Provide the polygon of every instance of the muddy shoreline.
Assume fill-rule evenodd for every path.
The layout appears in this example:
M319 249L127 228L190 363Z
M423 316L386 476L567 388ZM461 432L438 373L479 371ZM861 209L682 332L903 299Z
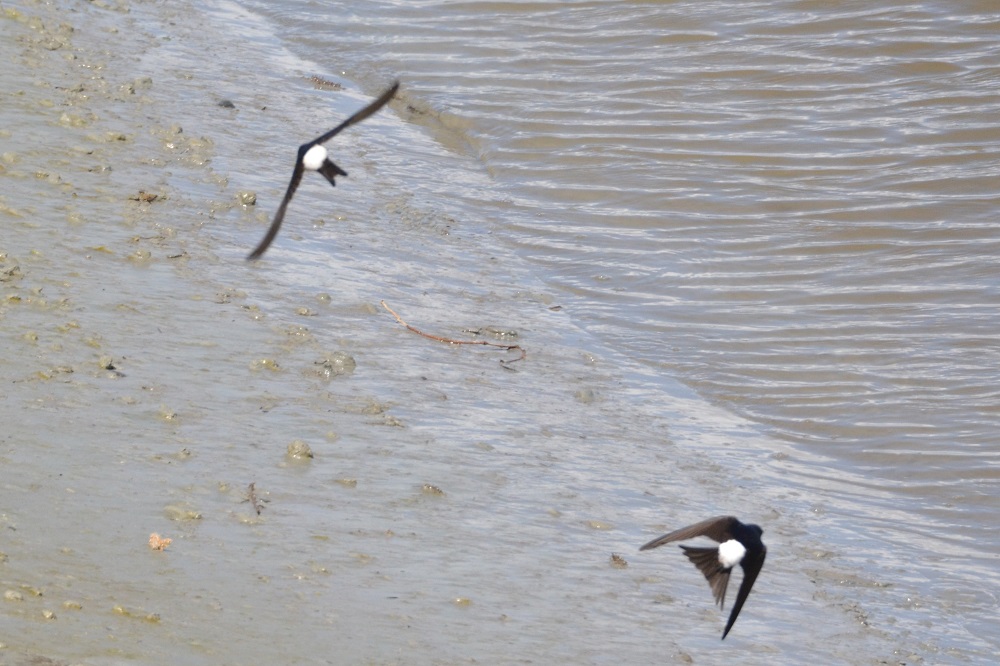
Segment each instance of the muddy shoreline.
M781 451L760 451L761 439L679 389L674 394L631 374L574 327L558 298L478 239L490 222L419 204L420 197L391 179L396 158L369 133L345 141L351 176L330 214L300 210L265 261L248 265L242 259L263 232L284 177L259 166L294 149L268 140L276 122L295 118L296 107L264 94L286 71L227 78L194 58L206 39L189 8L100 3L4 7L5 90L14 91L2 111L0 279L5 431L0 437L0 587L11 593L0 607L4 620L0 664L85 663L332 663L603 662L624 651L629 661L670 656L700 664L729 660L710 620L676 638L661 631L677 618L715 615L700 581L691 576L676 590L665 558L639 557L634 548L681 516L719 510L717 474L726 469L738 482L725 501L765 516L773 549L805 537L810 547L775 559L789 578L772 577L768 596L752 600L739 623L749 660L826 654L843 663L870 663L912 650L873 624L853 590L879 595L881 581L844 580L821 541L808 538L807 498L778 501L753 486L754 465L781 465ZM411 324L444 337L471 336L470 330L511 331L528 354L515 370L502 367L503 351L441 345L408 332L378 305L383 298ZM312 88L302 70L303 93L338 108L354 108L367 91ZM830 630L801 644L787 634L801 619L801 597L823 600L804 613ZM400 146L406 101L371 124ZM335 260L307 241L333 228L341 244ZM237 68L236 42L220 37L216 48ZM153 531L173 541L161 551L147 545ZM243 192L257 193L258 206L243 205ZM684 446L696 439L718 456ZM623 553L628 567L613 566L612 553ZM325 190L297 195L320 202Z

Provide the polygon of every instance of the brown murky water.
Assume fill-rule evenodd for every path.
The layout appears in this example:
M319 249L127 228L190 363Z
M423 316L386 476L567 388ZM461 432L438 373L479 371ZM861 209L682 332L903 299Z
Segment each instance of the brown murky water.
M984 120L995 103L995 28L981 8L944 20L931 10L843 12L798 2L776 13L755 4L737 14L679 4L366 4L364 11L283 3L267 19L236 5L4 4L4 103L0 108L0 333L4 335L0 471L0 663L590 663L650 661L780 663L986 663L995 650L996 575L994 411L992 223L996 139ZM729 639L718 642L725 616L679 552L635 550L657 533L719 512L761 523L770 552L763 574ZM296 146L349 114L396 74L404 78L400 100L330 144L349 176L333 190L319 178L304 183L273 249L257 265L244 263L285 187ZM497 348L448 346L407 332L378 303L383 299L417 328L445 337L518 343L528 356L507 369ZM173 540L163 552L146 545L152 531ZM911 94L880 97L881 80ZM910 39L931 27L951 40ZM296 442L308 445L313 457L288 455ZM864 44L874 56L851 67Z

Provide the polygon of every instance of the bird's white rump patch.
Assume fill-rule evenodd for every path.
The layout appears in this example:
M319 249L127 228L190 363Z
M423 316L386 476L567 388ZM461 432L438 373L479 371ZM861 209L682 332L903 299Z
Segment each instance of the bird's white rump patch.
M321 168L328 156L328 152L323 145L318 144L311 147L305 154L302 159L303 167L310 170L315 171Z
M743 544L733 538L719 545L718 552L718 559L723 568L731 568L742 561L747 551Z

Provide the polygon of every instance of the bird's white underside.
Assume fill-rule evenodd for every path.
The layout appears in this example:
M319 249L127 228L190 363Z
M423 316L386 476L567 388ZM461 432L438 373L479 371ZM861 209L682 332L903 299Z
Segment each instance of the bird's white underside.
M718 552L719 563L725 568L730 568L741 562L746 553L746 548L738 541L733 538L719 545Z
M328 156L328 152L323 145L317 144L310 148L302 158L303 168L315 171L321 168Z

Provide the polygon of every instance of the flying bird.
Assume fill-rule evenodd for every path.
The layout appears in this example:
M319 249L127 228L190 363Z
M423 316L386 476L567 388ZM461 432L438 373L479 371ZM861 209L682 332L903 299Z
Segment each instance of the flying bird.
M743 577L738 594L722 636L723 641L735 622L764 563L767 550L761 539L764 530L754 524L744 524L732 516L718 516L680 529L653 540L640 547L641 552L672 542L705 536L719 543L719 547L700 547L680 546L686 555L705 576L713 592L716 601L722 610L731 571L738 564L743 568Z
M323 175L335 187L335 176L347 176L348 174L329 159L328 152L323 145L344 129L368 118L382 108L398 92L399 82L397 81L375 100L330 131L299 147L295 166L288 187L266 234L259 244L248 256L248 260L254 260L262 256L277 235L292 197L299 185L305 170L316 171Z

